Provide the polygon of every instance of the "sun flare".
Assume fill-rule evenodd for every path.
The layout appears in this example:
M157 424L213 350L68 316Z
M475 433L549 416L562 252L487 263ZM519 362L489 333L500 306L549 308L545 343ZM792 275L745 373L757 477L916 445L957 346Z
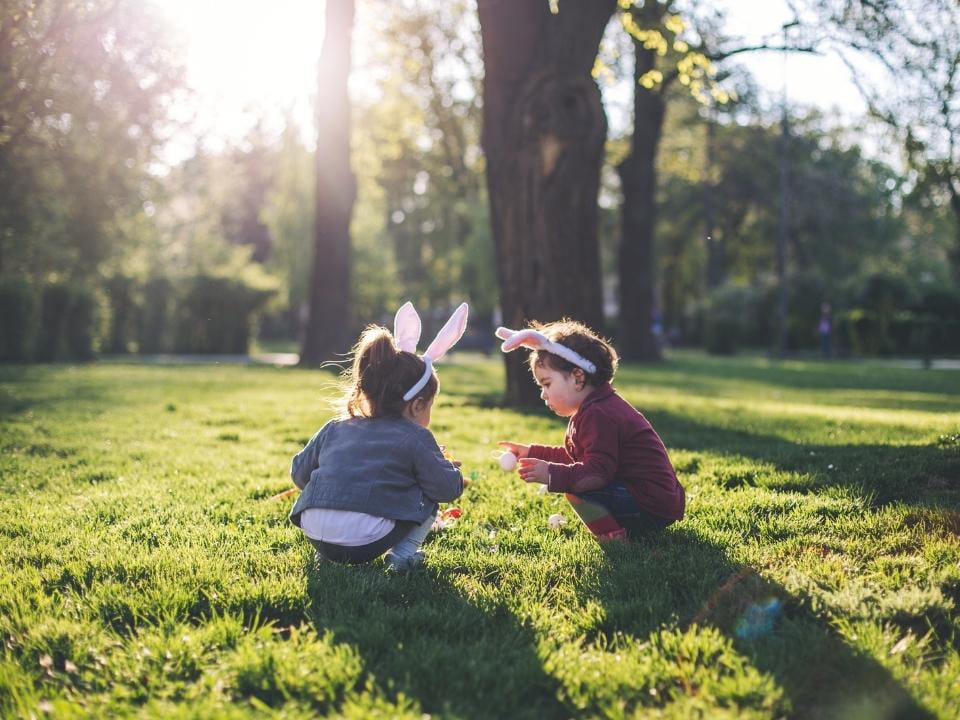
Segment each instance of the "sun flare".
M198 115L214 134L236 135L249 126L251 117L276 115L290 109L297 117L309 112L309 101L316 79L316 67L324 37L324 3L313 0L242 0L228 4L211 0L154 0L170 21L177 39L184 48L188 82L196 92Z

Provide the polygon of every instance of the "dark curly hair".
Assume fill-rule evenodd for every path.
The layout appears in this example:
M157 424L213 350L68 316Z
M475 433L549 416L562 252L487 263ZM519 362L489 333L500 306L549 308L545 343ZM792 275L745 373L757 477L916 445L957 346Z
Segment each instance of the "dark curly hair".
M584 370L585 380L590 385L599 386L612 381L619 364L619 356L608 340L601 337L584 324L570 319L565 318L559 321L543 324L536 322L529 324L532 328L540 332L550 340L566 346L594 364L596 368L595 373L589 373ZM571 372L578 367L558 355L542 350L534 350L529 357L529 365L532 373L538 365L567 373Z
M371 417L400 416L408 402L403 400L403 395L412 388L423 375L425 370L425 362L415 354L397 349L393 335L386 327L371 325L364 330L352 351L353 359L352 366L344 375L348 385L343 404L343 415L350 417ZM431 373L429 380L416 397L428 400L434 396L438 389L438 381L435 373Z

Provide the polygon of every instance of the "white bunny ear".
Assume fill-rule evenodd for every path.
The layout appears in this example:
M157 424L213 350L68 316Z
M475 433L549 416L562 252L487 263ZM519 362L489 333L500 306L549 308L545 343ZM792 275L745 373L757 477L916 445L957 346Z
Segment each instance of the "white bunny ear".
M424 357L428 357L433 361L437 361L458 341L465 331L468 317L468 303L462 303L454 312L438 333L436 337L424 353Z
M400 307L396 313L394 321L394 337L400 350L415 353L421 334L421 320L412 303L408 301Z
M505 340L501 347L503 352L509 352L522 346L532 349L546 349L551 342L541 333L532 329L526 329L518 331L510 331L505 328L501 329L509 331L509 335L504 334L500 336L499 329L497 334Z
M510 352L520 347L524 347L534 350L543 350L556 354L589 373L596 373L596 367L594 363L588 360L573 350L559 343L549 340L545 335L531 328L516 331L500 326L495 332L496 336L504 340L501 346L503 352Z

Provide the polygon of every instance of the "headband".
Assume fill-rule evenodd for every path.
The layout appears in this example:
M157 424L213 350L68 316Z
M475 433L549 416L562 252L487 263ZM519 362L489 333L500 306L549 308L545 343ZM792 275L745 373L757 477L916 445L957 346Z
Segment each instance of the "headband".
M422 356L425 366L424 375L402 396L405 402L410 401L425 387L433 371L433 363L439 360L460 338L466 329L468 314L468 303L462 303L454 312L437 334ZM394 337L400 350L415 354L421 331L421 319L409 300L397 310L394 321Z
M591 374L596 372L596 365L582 356L578 353L562 344L549 340L545 335L533 329L527 329L516 331L500 326L495 333L497 337L504 340L501 346L502 352L509 352L522 346L535 350L542 350L555 354Z

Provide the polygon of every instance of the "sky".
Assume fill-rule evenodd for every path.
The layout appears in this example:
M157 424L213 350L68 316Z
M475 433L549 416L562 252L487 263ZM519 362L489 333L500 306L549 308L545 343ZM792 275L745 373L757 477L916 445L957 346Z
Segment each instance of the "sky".
M324 3L317 0L233 0L226 15L223 0L153 0L167 15L184 47L189 84L195 89L195 105L189 111L196 116L196 126L212 146L222 139L240 139L261 111L279 123L283 112L290 110L304 129L310 125L310 101L322 39ZM760 52L741 55L739 62L750 70L772 103L779 103L785 83L790 104L811 105L838 112L847 117L858 117L865 109L845 66L836 58L792 55L788 57L776 52ZM791 19L785 0L714 0L727 11L729 33L742 36L747 42L779 41L782 24ZM354 33L355 54L364 53L363 35ZM361 0L358 13L366 7Z

